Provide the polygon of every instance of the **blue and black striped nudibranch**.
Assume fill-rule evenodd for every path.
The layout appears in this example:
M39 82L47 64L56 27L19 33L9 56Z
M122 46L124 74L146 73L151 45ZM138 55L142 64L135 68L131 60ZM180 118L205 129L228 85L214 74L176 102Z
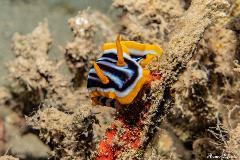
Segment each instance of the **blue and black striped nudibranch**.
M93 66L90 70L88 75L87 86L90 92L90 96L94 103L114 107L116 104L127 105L131 103L137 95L143 86L148 80L150 76L150 71L144 68L154 57L162 54L162 49L156 45L144 44L139 43L132 41L121 41L121 37L119 35L115 43L105 43L102 48L103 48L103 55L97 59Z

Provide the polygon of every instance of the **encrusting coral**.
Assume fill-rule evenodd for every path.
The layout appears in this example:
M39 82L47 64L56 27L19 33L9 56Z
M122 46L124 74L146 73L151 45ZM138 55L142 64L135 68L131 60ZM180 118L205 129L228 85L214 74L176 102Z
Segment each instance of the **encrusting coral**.
M40 132L42 140L49 145L52 150L51 155L56 157L73 159L77 157L90 157L90 154L95 147L95 144L100 135L97 131L101 130L99 126L94 126L92 125L98 122L95 117L99 113L98 109L91 111L92 107L88 98L88 91L83 87L75 89L71 81L58 72L58 69L61 64L50 59L48 55L48 51L50 48L51 40L51 36L49 31L47 22L45 21L38 26L31 34L25 35L16 34L13 38L13 50L16 56L15 60L11 63L7 64L10 72L9 79L13 82L10 87L9 99L19 105L13 105L15 109L19 110L19 115L30 115L34 117L28 119L28 123ZM64 124L62 130L58 124ZM54 122L56 120L56 124L47 122ZM52 128L50 130L49 128L50 123ZM70 122L66 120L70 117ZM61 141L63 137L66 141ZM74 116L73 113L79 113ZM52 114L52 121L51 121L51 112ZM69 149L64 147L69 146ZM79 152L75 153L77 149ZM108 119L107 117L102 120ZM47 123L46 126L43 122ZM93 126L95 131L93 132Z
M3 152L5 149L4 140L5 142L5 127L3 123L2 119L0 119L0 148L1 146L0 154L3 154Z
M239 104L239 74L234 70L237 56L239 55L237 47L238 43L237 35L231 30L226 28L229 17L219 21L214 25L207 29L197 51L197 55L188 64L187 70L181 75L179 81L174 85L173 89L175 92L175 106L172 110L173 114L168 117L169 121L172 126L173 130L186 145L192 141L195 147L193 148L195 156L199 159L204 159L210 152L214 155L218 155L213 151L209 151L201 154L197 154L200 146L195 144L209 145L209 140L219 145L212 145L218 153L219 156L225 151L224 147L227 135L227 132L223 130L221 134L217 126L219 126L218 121L223 124L224 128L231 132L229 125L229 121L231 121L231 125L234 126L239 123L239 114L235 106ZM234 115L229 116L229 111L234 110ZM200 141L201 137L208 140Z
M48 79L54 75L49 75L56 70L55 65L48 59L47 54L50 45L52 40L48 29L47 22L39 24L32 34L26 35L21 35L17 33L14 35L12 48L15 54L16 58L13 63L8 63L9 75L9 79L13 82L10 87L14 90L11 91L16 101L23 102L23 110L24 114L29 114L34 108L38 106L45 95L44 94L48 85Z
M150 109L146 108L148 106L145 101L145 109L141 110L140 103L137 102L129 106L133 111L134 106L138 106L139 109L135 111L141 113L142 117L139 122L138 118L138 113L135 113L135 115L129 115L136 118L132 119L136 121L133 126L128 127L124 127L125 124L124 119L129 120L130 118L123 114L127 113L120 114L116 119L116 124L114 123L110 128L113 133L107 131L106 140L104 141L111 141L112 138L108 138L110 134L120 139L115 141L121 141L121 136L122 138L130 127L132 131L133 130L138 130L136 133L132 132L135 137L140 139L136 147L130 146L136 143L130 139L125 141L122 145L118 146L117 153L110 152L110 157L114 156L123 158L130 157L140 158L142 155L150 139L158 120L161 119L161 114L163 114L165 108L171 104L171 96L169 95L168 86L176 80L178 72L183 68L190 59L194 52L194 48L200 39L202 34L209 25L214 18L220 17L224 15L222 11L228 6L226 1L212 1L214 2L206 1L202 2L198 1L193 1L190 7L186 12L182 18L178 22L179 26L172 35L168 44L166 47L165 53L160 63L152 66L151 69L156 72L160 72L161 76L160 80L153 83L152 87L152 91L143 97L148 97L147 100L152 102ZM105 156L108 157L103 153L108 151L108 149L104 150L100 149L99 160ZM132 150L128 151L120 149L127 147ZM219 7L220 12L213 10L215 7ZM141 121L145 122L144 123L144 129L142 130L140 129L143 125ZM117 132L124 133L119 135L118 136ZM118 123L122 123L119 127ZM137 137L140 133L141 137ZM128 5L127 1L125 5ZM134 113L134 111L130 113Z
M240 149L240 126L238 122L238 127L237 125L234 129L230 130L229 135L230 137L228 141L227 140L227 145L225 146L226 148L226 152L232 156L232 157L238 159L236 158L240 157L240 151L239 153Z
M86 74L89 69L98 56L100 51L98 39L101 38L101 43L105 41L110 40L115 34L110 20L103 15L97 12L84 11L79 13L76 17L69 19L69 25L72 30L74 34L74 38L73 41L67 43L65 49L65 58L70 70L74 73L74 77L73 81L76 87L81 86L84 79L86 79L87 74Z
M169 1L165 0L161 1L157 0L146 0L137 2L133 0L115 0L113 3L113 7L117 9L118 8L122 9L121 19L120 23L121 27L119 32L124 35L127 39L134 40L146 43L146 42L154 44L161 44L163 47L165 42L169 39L168 35L173 27L173 22L178 18L182 16L184 10L180 1L178 0L171 0Z
M38 114L30 118L27 118L28 124L32 125L36 129L40 130L40 138L44 140L53 150L51 155L55 157L59 157L67 159L74 159L77 157L81 157L85 159L89 158L94 147L93 134L93 128L92 124L98 122L96 118L95 114L88 110L80 109L73 114L67 114L56 109L57 108L52 108L46 105L45 109L38 111Z
M21 117L27 115L26 119L27 123L51 149L50 157L57 159L154 159L206 159L212 156L239 157L240 144L239 139L240 88L239 41L239 21L237 2L231 1L231 8L227 0L145 0L141 1L125 0L114 0L113 9L121 9L119 22L112 23L109 19L99 12L84 11L69 20L69 25L74 35L74 39L66 43L64 53L66 63L71 72L70 78L66 77L59 72L60 63L50 59L48 55L52 38L46 21L42 23L31 33L26 35L14 34L12 48L15 54L15 59L8 63L11 85L7 88L0 90L0 103L3 107L8 106L13 110L18 110ZM124 40L131 40L163 46L163 56L156 59L146 67L151 70L152 78L151 82L145 86L133 103L127 107L119 109L113 114L114 110L101 106L92 107L86 88L86 75L92 64L101 53L99 46L107 41L113 41L117 33L121 33ZM4 128L1 125L0 118L0 147Z
M47 22L40 23L40 24L31 34L27 35L22 35L16 34L13 38L13 49L16 55L14 62L8 64L8 68L10 73L9 77L14 83L11 84L12 91L14 96L21 101L25 102L23 106L31 111L36 107L39 107L40 103L44 101L47 103L53 102L55 107L64 110L71 112L78 106L78 102L86 98L87 92L83 90L74 91L69 82L67 78L62 75L58 72L58 68L60 64L51 60L48 56L48 50L50 49L51 37L48 27ZM82 95L80 96L74 96L73 94Z
M2 156L1 158L0 156L0 160L19 160L19 158L15 158L11 156Z

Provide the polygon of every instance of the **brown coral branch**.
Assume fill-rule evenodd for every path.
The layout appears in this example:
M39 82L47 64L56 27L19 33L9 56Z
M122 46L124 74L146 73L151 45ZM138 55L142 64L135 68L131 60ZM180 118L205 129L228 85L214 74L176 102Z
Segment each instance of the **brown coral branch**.
M40 25L31 33L27 35L21 35L16 33L13 39L13 44L12 46L16 56L15 60L8 65L10 73L10 78L14 83L13 90L16 101L21 104L23 103L23 114L32 117L26 117L27 123L29 125L33 128L39 130L40 137L52 150L51 155L57 157L57 158L80 159L76 157L81 157L81 159L88 159L96 143L93 140L93 124L98 122L94 113L89 109L91 104L85 102L87 98L87 94L84 89L74 90L68 80L62 74L58 72L58 64L50 59L47 53L50 48L51 36L49 31L47 22L38 24ZM1 140L1 121L0 123L0 142ZM6 95L2 95L4 98Z
M147 146L154 134L157 126L161 123L167 111L172 105L172 97L170 91L171 85L176 82L180 72L181 72L192 57L199 41L203 35L204 32L207 27L218 18L224 15L224 10L228 8L228 3L224 0L194 0L190 7L179 21L178 25L171 37L162 60L155 63L149 66L153 73L161 74L161 79L153 82L152 81L150 90L145 89L142 95L148 98L139 98L135 103L131 105L125 110L120 112L111 126L106 132L105 138L100 143L97 156L97 159L107 159L126 158L124 159L132 158L141 159Z
M5 156L0 157L0 160L19 160L19 158L17 158L10 156L7 155Z

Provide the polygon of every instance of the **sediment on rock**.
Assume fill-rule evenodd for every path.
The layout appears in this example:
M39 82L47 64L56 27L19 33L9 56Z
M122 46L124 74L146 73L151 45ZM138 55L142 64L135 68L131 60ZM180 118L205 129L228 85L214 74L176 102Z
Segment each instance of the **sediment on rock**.
M33 116L30 123L35 130L40 132L40 137L52 150L52 155L59 158L70 157L73 159L77 157L90 157L92 151L94 150L96 137L93 138L93 124L98 121L95 117L95 112L90 110L91 106L86 88L82 87L75 90L72 85L72 84L68 79L58 72L59 63L52 61L48 56L48 51L50 48L51 36L46 22L40 24L32 33L25 35L15 34L13 41L13 47L16 57L14 61L8 64L8 67L10 72L9 79L13 82L10 87L13 88L9 94L11 99L16 105L14 109L18 109L21 115ZM47 132L49 128L49 124L41 128L38 126L41 120L39 116L40 112L42 117L46 114L43 121L47 122L51 121L52 122L58 120L55 125L57 132L61 124L68 126L60 133L52 134L52 131ZM65 124L69 121L62 121L60 120L65 117L69 117L71 123ZM59 144L61 140L62 136L66 136L65 141ZM64 148L69 144L71 144L69 149ZM53 110L52 112L48 111L49 108ZM54 131L54 128L49 129ZM73 136L77 139L72 139ZM49 142L49 137L52 142ZM50 113L52 113L52 118L50 114ZM73 153L77 150L77 153ZM86 153L85 150L89 150ZM80 113L76 115L75 113ZM38 118L33 118L38 116ZM100 135L101 133L96 134Z
M141 119L143 122L143 130L141 130L141 134L139 148L132 148L129 150L123 150L118 157L125 158L136 157L134 158L140 159L143 155L147 146L151 139L154 134L156 127L162 120L165 114L165 111L173 106L171 93L170 92L170 87L177 79L179 74L190 60L195 52L194 52L207 27L217 20L215 19L222 17L229 6L226 1L203 1L195 0L181 18L177 20L178 25L175 29L171 34L169 38L170 39L165 46L165 52L161 60L159 60L151 64L149 67L153 72L159 72L161 75L161 79L152 83L150 92L145 93L143 101L150 102L151 106L145 110L143 106L143 110L139 109L137 112L143 112L141 115ZM120 2L116 1L118 7L122 7L127 14L133 10L128 9L129 5L134 5L127 1ZM128 108L133 107L137 105L140 109L142 105L136 102ZM123 132L127 132L120 126L116 130L121 133ZM125 148L129 145L119 144L115 145L120 146ZM135 9L141 8L141 3L137 3L133 6L140 5ZM127 122L128 117L124 115L124 111L123 116ZM115 137L121 140L121 135ZM138 128L138 125L132 127L133 129ZM121 113L117 116L121 118ZM116 119L116 125L119 119ZM139 114L135 113L136 117ZM137 13L137 17L140 11Z
M48 106L38 111L35 116L27 118L27 123L32 126L36 129L40 131L40 136L43 141L51 147L52 151L51 156L63 159L86 159L90 158L91 154L95 147L95 143L93 139L93 124L98 122L95 115L87 109L83 110L84 109L80 109L73 114L67 114L56 109Z
M71 72L74 74L73 83L74 86L77 87L84 85L87 75L88 70L99 55L101 51L101 47L98 47L105 41L109 41L113 39L116 35L114 31L112 22L104 15L98 12L82 11L76 17L70 18L68 22L71 29L74 34L74 39L66 44L65 49L65 59Z
M2 156L1 155L0 160L19 160L19 158L17 158L10 156Z
M150 43L157 44L164 46L165 42L169 40L169 34L174 27L174 21L183 15L184 9L179 0L170 0L166 1L166 0L161 1L157 0L146 0L137 2L133 0L115 0L113 3L113 7L117 9L119 8L122 10L122 14L120 16L120 23L121 29L120 27L120 32L126 39L130 40L134 40L146 43Z

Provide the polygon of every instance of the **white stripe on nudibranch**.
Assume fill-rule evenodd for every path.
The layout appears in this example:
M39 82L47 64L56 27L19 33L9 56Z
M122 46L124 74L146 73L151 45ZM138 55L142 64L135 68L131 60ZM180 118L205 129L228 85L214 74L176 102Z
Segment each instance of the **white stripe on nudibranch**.
M102 81L98 78L90 76L88 76L88 80L89 79L101 82Z
M129 53L130 55L139 56L143 56L149 54L157 54L156 51L152 50L149 50L141 51L133 49L129 49Z
M121 81L121 79L117 76L109 72L105 71L103 71L104 75L105 75L111 79L115 84L118 84L116 85L120 88L122 88L123 84Z
M122 72L125 72L126 73L128 77L130 77L134 74L133 71L128 69L128 71L126 68L128 65L121 67L119 67L109 62L103 61L101 61L96 64L99 64L106 65L107 66L111 66L113 68Z
M109 50L104 50L103 54L108 53L115 53L116 54L117 53L117 49L107 49Z
M99 57L101 58L97 59L97 62L101 61L108 60L114 63L117 63L117 60L107 57Z
M123 84L121 82L120 78L117 76L111 73L104 70L102 70L104 74L105 75L109 78L116 84L118 84L116 85L120 88L122 88ZM90 76L88 76L89 79L99 81L97 82L101 82L102 81L98 78ZM89 73L93 73L96 74L95 70L93 69L92 68L89 72ZM93 88L95 87L90 87Z

